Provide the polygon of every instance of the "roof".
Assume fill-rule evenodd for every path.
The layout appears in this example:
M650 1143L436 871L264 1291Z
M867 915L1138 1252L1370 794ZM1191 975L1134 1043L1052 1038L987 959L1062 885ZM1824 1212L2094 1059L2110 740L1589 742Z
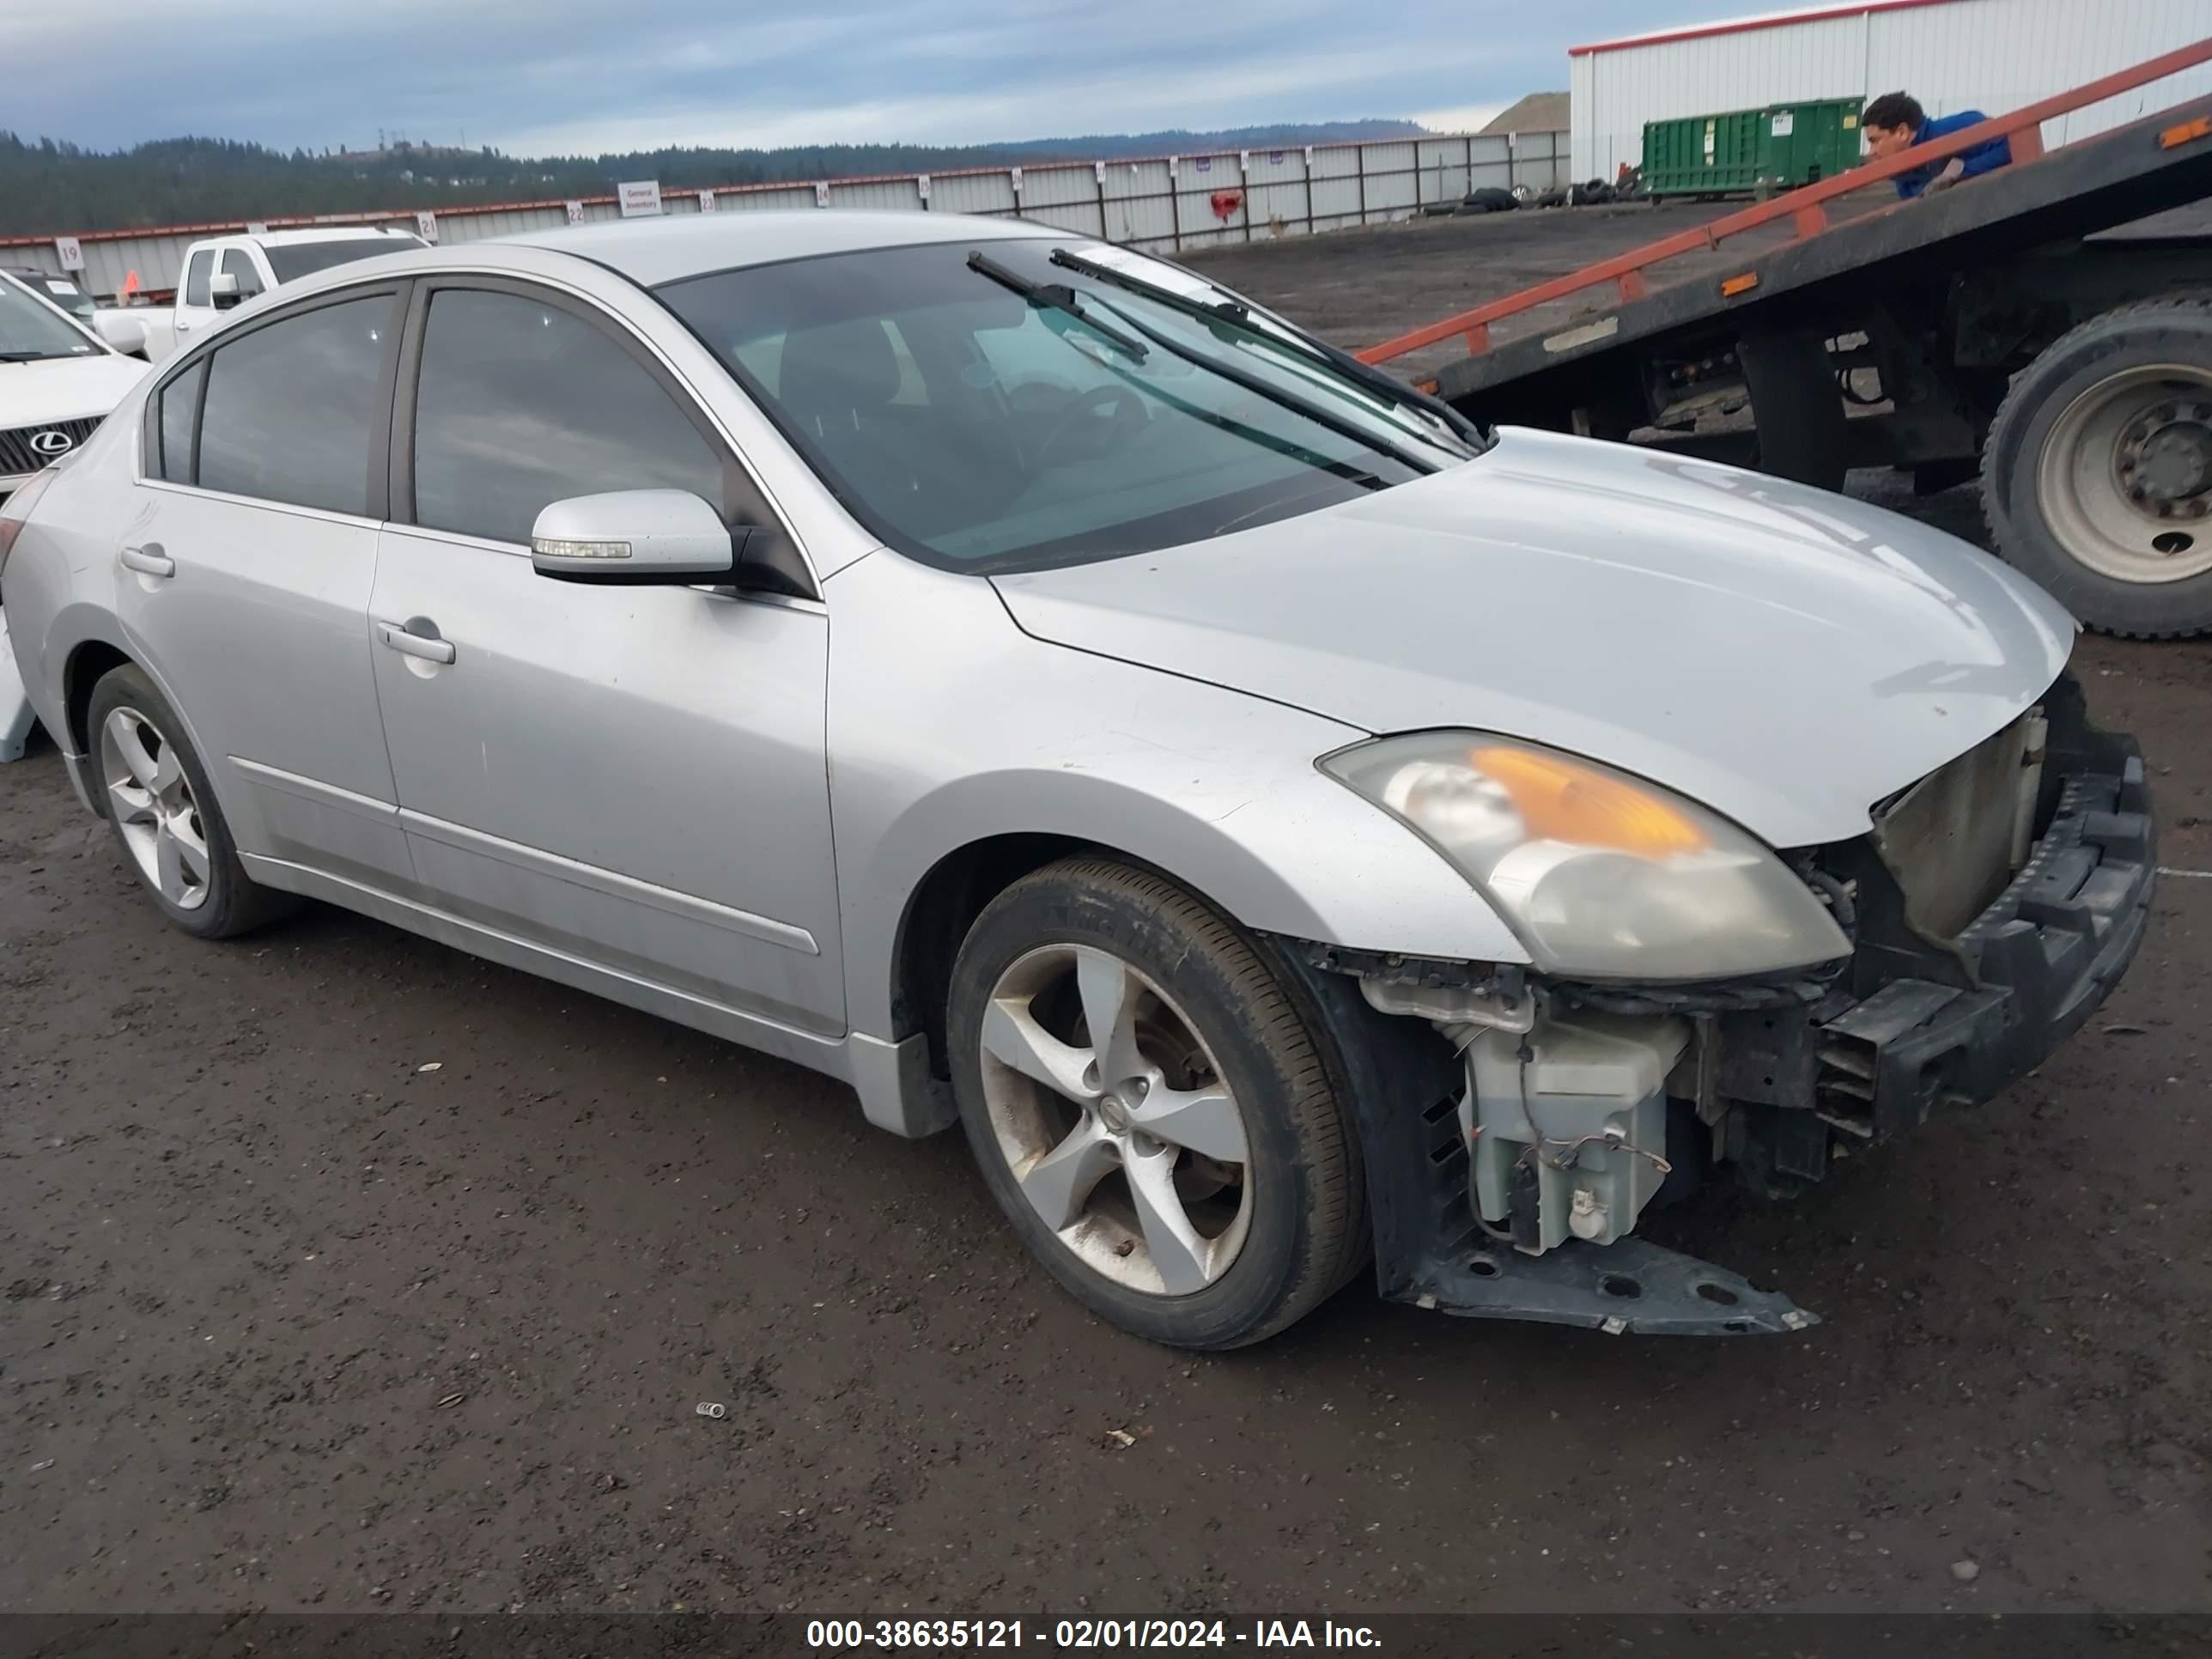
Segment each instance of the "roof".
M1567 91L1534 93L1521 98L1480 129L1477 137L1513 132L1565 131L1570 128L1570 94Z
M1954 3L1954 0L1857 0L1857 3L1837 3L1835 0L1700 24L1674 26L1568 48L1571 57L1626 48L1644 46L1863 15Z
M1019 220L931 212L839 210L761 210L599 222L491 239L494 242L538 247L590 258L648 287L710 271L865 249L963 240L1008 240L1060 232Z
M335 225L301 228L228 233L228 236L255 241L266 247L361 240L392 240L412 234L397 230L389 234L382 228ZM204 240L219 240L213 236Z

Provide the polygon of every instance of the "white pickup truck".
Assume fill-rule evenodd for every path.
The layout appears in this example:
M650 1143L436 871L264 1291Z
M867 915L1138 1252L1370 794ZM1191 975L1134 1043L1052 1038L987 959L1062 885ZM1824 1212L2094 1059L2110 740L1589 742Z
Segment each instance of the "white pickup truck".
M144 356L158 363L234 307L269 289L338 264L426 245L412 233L363 227L326 227L223 236L195 242L187 248L173 308L167 312L134 309L128 314L145 328Z

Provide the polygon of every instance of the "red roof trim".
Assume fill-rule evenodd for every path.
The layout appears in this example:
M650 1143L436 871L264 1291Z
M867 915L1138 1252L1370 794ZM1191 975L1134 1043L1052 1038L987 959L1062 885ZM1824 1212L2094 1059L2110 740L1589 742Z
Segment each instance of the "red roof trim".
M1570 46L1569 56L1574 57L1825 21L1875 13L1954 3L1951 0L1858 0L1858 3L1843 4L1792 15L1748 18L1685 27L1668 32Z

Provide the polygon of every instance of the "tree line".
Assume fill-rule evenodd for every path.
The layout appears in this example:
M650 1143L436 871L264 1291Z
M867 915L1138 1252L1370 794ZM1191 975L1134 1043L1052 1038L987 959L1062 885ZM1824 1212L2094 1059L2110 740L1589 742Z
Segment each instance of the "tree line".
M234 140L182 137L104 152L50 138L27 139L0 129L0 234L54 234L307 215L441 207L611 194L621 180L656 179L666 191L1036 163L1052 160L1121 158L1407 137L1423 130L1406 121L1370 120L1196 131L1180 130L959 146L892 143L793 146L772 149L672 147L649 152L539 158L510 156L493 148L463 149L399 143L370 153L284 151Z

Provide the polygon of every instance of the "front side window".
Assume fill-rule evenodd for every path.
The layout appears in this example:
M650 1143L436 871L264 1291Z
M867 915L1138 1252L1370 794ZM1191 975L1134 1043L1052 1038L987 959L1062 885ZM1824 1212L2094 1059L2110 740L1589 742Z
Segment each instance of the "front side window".
M376 392L395 320L395 298L383 295L325 306L253 329L210 356L198 444L198 483L205 489L356 515L368 514L368 483Z
M185 304L193 307L206 307L211 304L210 284L215 258L214 250L203 250L193 254L188 264L184 289Z
M160 393L159 426L161 446L159 476L172 483L188 483L194 482L193 448L200 392L206 369L204 358L165 385Z
M1121 556L1213 536L1342 502L1467 459L1473 450L1447 428L1331 364L1287 326L1199 316L1052 261L1054 241L1042 239L878 249L747 268L668 283L655 290L795 441L830 487L895 548L933 562L969 570L1015 569ZM970 264L972 252L999 269L997 276Z
M233 248L223 252L220 268L221 271L235 278L237 299L241 302L263 292L264 285L249 253L245 249Z
M422 526L520 544L527 542L540 509L563 497L663 487L695 493L721 510L725 491L722 460L670 394L641 365L599 328L557 306L511 293L446 289L429 299L416 396L412 455L416 522Z

